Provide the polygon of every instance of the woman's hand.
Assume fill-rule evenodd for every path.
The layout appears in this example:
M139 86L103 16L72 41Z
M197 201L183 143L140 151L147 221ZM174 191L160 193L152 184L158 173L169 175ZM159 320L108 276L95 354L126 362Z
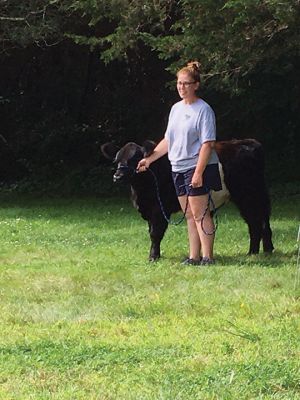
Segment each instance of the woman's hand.
M140 172L144 172L150 167L150 163L148 159L149 158L142 158L144 159L140 160L137 166L137 170L138 174Z
M202 174L200 174L195 171L192 178L191 182L191 186L194 188L202 187L203 185L203 181Z
M151 163L155 161L166 154L167 154L168 150L168 144L165 138L164 137L154 149L152 153L148 156L144 158L138 163L137 168L136 167L137 172L144 172L148 169L149 169Z

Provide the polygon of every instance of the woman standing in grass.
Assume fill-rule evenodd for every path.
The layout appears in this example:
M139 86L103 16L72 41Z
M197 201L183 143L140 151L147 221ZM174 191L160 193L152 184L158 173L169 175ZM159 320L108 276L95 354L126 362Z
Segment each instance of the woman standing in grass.
M189 256L183 263L187 265L206 265L214 263L213 254L214 234L204 233L214 231L214 224L209 212L204 213L208 203L208 194L211 189L217 191L222 189L218 166L218 158L214 148L216 137L215 115L211 107L196 94L200 86L200 65L196 60L188 64L177 72L177 88L181 101L175 103L170 111L168 125L164 137L156 147L151 155L141 160L138 165L138 172L144 172L150 164L167 153L172 167L172 174L178 198L182 209L185 210L188 201L188 206L186 215L189 241Z

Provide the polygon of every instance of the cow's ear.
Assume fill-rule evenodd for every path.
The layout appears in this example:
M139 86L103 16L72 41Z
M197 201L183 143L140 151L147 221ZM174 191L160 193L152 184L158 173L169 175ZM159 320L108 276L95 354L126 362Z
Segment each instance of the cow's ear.
M120 149L121 148L117 146L113 143L109 142L102 145L101 146L101 152L105 158L109 159L110 160L114 160L117 153Z
M144 157L146 157L152 154L155 147L156 147L156 143L153 141L147 140L143 143L142 148L142 149Z

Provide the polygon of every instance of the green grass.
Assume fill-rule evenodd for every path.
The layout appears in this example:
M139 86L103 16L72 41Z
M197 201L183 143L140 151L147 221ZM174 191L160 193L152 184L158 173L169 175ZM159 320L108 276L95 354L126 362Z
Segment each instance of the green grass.
M156 263L148 263L149 241L146 222L142 220L127 199L75 199L17 198L1 195L0 236L1 249L0 262L0 399L146 399L239 399L300 399L300 285L297 281L297 234L299 223L299 196L274 200L272 225L276 250L272 256L261 255L248 257L248 229L232 205L220 210L215 248L217 265L205 268L183 267L179 262L187 253L187 238L184 225L169 228L162 244L162 259Z

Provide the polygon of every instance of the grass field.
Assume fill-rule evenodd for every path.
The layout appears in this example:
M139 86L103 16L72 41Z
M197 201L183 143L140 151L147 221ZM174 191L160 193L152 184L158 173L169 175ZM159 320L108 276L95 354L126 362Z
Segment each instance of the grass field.
M297 235L299 223L299 195L274 200L272 222L276 250L272 256L262 255L247 257L248 243L247 228L234 207L229 205L221 210L215 248L217 265L209 267L183 267L179 262L187 253L187 238L184 225L169 228L162 245L162 259L156 263L148 263L149 240L146 224L126 199L68 199L20 198L2 195L0 213L0 280L0 399L100 399L173 399L287 399L300 399L300 284L297 280Z

